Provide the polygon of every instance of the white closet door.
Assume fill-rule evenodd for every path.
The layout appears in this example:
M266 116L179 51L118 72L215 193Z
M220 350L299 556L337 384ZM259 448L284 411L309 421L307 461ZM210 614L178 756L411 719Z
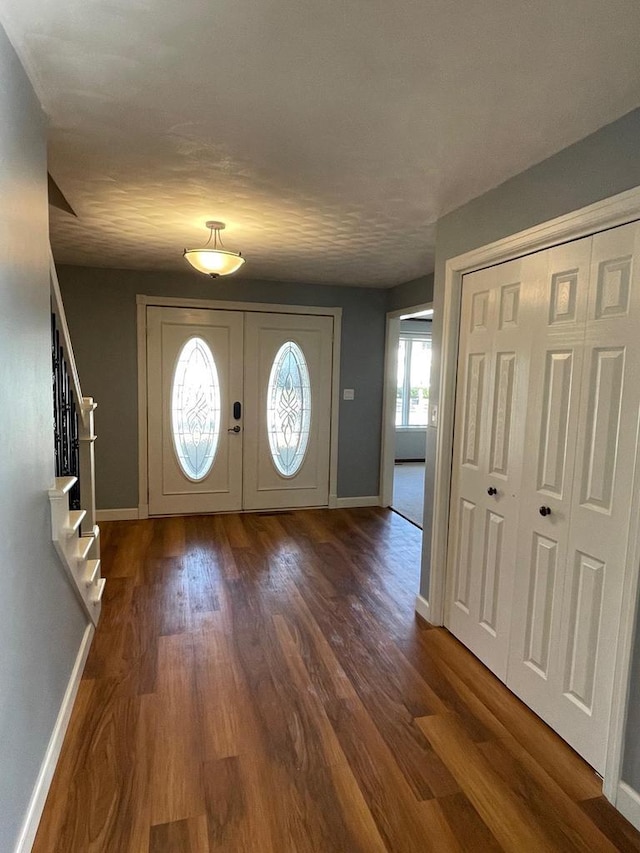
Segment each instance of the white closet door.
M576 442L574 487L572 492L566 554L558 580L559 639L549 674L532 707L600 773L604 770L612 694L612 686L630 518L634 468L637 447L640 394L640 279L637 270L640 255L640 226L636 223L593 236L593 242Z
M229 432L237 423L233 416L233 403L242 400L243 313L238 312L150 307L147 311L147 346L149 509L150 515L217 512L241 509L242 495L242 432Z
M245 315L245 376L244 499L244 509L283 508L322 506L328 505L329 484L333 323L333 317L308 315L253 313Z
M557 713L558 729L567 732L566 739L602 774L605 762L615 660L629 533L635 459L637 451L640 397L640 224L632 224L594 235L576 460L576 473L563 601L561 670L558 677L558 691L562 701Z
M559 699L549 685L556 680L561 652L562 604L571 516L582 375L592 242L589 238L545 251L546 267L543 285L534 295L537 333L532 351L527 420L513 602L513 617L507 685L547 721Z
M532 298L542 279L545 259L536 255L464 276L455 428L450 529L451 533L446 626L504 681L507 672L512 600L530 350L534 331Z
M539 715L600 772L604 770L617 641L640 426L640 224L634 223L524 258L519 277L519 325L514 337L504 337L502 295L509 292L512 264L505 264L464 277L452 488L448 627ZM506 405L501 369L514 353L513 399ZM506 436L508 467L503 471L495 462L495 435ZM487 481L498 491L490 504L484 494ZM543 263L530 276L528 263Z

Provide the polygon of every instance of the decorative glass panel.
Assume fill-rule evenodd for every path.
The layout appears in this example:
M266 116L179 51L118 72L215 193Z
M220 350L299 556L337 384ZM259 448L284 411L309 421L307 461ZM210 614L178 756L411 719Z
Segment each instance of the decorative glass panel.
M285 477L293 477L299 470L304 460L309 438L311 415L311 394L309 374L305 357L300 347L294 341L288 341L281 346L276 355L271 369L267 393L267 428L270 448L274 465L279 473Z
M202 480L209 472L214 460L219 440L221 407L218 375L213 355L209 346L202 338L194 337L186 342L179 353L173 376L171 413L173 442L178 462L185 476L194 481Z

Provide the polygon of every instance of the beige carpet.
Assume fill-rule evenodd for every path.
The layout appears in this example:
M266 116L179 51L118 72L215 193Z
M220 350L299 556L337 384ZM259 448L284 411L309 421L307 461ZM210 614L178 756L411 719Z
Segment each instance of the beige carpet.
M397 463L394 467L394 483L392 508L422 529L423 523L424 485L425 463Z

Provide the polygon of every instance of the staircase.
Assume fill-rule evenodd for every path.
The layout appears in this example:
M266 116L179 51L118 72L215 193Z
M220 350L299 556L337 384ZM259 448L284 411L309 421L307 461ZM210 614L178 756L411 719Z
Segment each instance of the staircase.
M96 437L94 429L94 413L96 405L92 397L83 397L54 265L51 260L52 349L55 478L54 485L48 493L51 506L52 538L56 551L85 610L94 625L98 623L105 582L100 573L100 531L96 523L94 444Z
M77 478L69 476L55 478L55 485L49 492L51 509L53 540L56 550L85 609L95 626L100 616L102 594L104 589L105 581L100 574L99 541L99 528L96 524L88 535L80 529L87 510L71 510L69 506L69 493L76 484Z

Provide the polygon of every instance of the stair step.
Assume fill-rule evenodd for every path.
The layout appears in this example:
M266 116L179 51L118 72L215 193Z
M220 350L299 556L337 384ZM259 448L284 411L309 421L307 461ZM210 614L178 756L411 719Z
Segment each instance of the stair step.
M88 589L95 584L100 577L100 559L87 561L85 577L85 583Z
M101 578L96 585L94 594L91 597L91 603L94 605L98 605L100 602L104 591L105 583L106 583L105 578Z
M78 547L76 555L79 561L83 561L86 560L90 550L95 540L93 536L84 536L78 538Z
M77 531L86 515L86 510L74 510L69 512L68 517L68 523L64 531L70 536L76 531Z
M53 488L49 490L50 497L61 497L70 491L77 481L77 477L71 476L65 477L55 477L55 484Z

